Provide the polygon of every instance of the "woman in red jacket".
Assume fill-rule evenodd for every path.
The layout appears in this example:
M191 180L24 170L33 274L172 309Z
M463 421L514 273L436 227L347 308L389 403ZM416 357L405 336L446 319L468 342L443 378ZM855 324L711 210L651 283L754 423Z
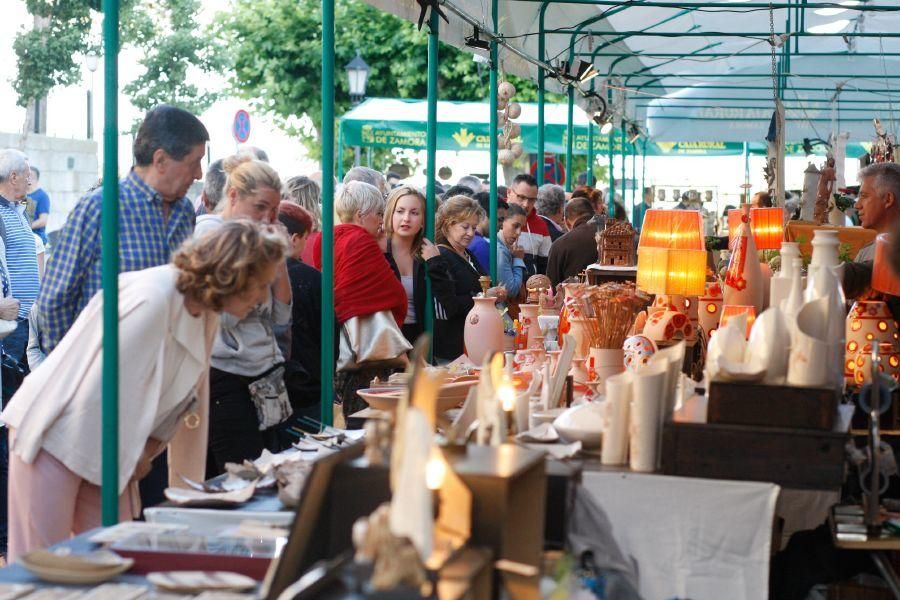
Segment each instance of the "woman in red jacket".
M353 317L369 315L385 310L390 310L398 325L402 326L407 310L407 297L398 276L391 268L379 243L384 240L383 223L385 200L380 191L371 185L356 180L343 185L334 205L336 214L341 223L334 228L334 300L337 323L342 324ZM365 388L376 375L383 378L391 374L389 369L377 368L336 374L335 389L342 402L342 407L345 417L366 407L366 403L356 395L356 390ZM321 252L318 253L316 266L321 269Z

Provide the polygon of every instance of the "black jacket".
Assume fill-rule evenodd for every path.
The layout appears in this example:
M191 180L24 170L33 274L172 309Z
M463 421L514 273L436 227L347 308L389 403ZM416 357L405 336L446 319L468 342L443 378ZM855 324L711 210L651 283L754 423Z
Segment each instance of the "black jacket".
M287 258L287 267L293 296L292 309L292 324L286 331L276 331L276 335L285 358L285 382L292 406L299 408L315 405L320 402L321 378L321 368L320 363L322 336L321 319L321 273L316 269L293 258ZM335 336L336 343L339 338Z
M434 357L451 361L464 353L464 334L465 318L474 305L473 297L481 292L479 277L487 274L472 255L467 252L468 260L446 246L440 246L441 255L445 262L452 284L452 293L442 297L435 296L435 326Z
M441 255L425 261L418 257L414 257L413 264L413 300L417 323L403 326L403 331L410 343L415 343L416 339L424 332L425 319L426 293L427 289L426 279L431 279L432 295L436 307L440 303L452 303L452 298L454 294L454 286L449 274L445 257ZM393 258L390 241L385 255L393 270L399 275L399 271Z
M596 238L597 226L594 219L582 221L552 244L548 259L547 274L554 286L568 278L578 274L591 264L596 263L598 258Z

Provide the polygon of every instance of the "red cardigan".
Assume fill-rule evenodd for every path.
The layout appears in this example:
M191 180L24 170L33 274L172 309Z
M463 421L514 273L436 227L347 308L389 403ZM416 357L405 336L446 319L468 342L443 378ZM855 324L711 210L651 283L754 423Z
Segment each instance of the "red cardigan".
M384 256L374 237L363 228L354 224L342 224L334 227L334 296L336 317L339 323L343 323L353 317L367 315L386 310L391 311L398 325L402 325L406 315L408 302L405 291ZM321 243L314 248L314 266L321 271Z

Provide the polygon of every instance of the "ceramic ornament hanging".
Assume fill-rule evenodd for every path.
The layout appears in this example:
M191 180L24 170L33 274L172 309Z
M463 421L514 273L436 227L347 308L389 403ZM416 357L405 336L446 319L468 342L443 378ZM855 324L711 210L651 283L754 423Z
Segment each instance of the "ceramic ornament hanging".
M497 116L497 121L498 127L502 127L505 126L508 121L506 112L504 111L498 111Z
M518 158L522 156L524 152L524 146L520 143L513 143L510 148L515 158Z
M503 81L498 86L498 98L508 102L516 93L516 89L514 85L507 81Z
M514 162L516 157L512 150L507 149L503 149L498 151L498 160L501 164L506 165L510 165Z
M507 107L508 102L506 100L500 99L498 97L497 108L499 110L505 110Z
M743 212L738 234L731 244L731 257L726 272L723 285L724 304L729 305L755 306L756 314L761 314L763 307L763 279L754 239L750 229L750 204L742 204Z
M516 102L510 102L507 108L508 117L511 119L516 119L520 117L522 109L520 104Z

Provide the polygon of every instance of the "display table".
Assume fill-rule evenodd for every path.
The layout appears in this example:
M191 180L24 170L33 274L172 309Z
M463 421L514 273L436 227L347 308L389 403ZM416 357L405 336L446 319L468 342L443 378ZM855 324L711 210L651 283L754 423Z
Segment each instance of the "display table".
M587 465L582 477L583 486L604 510L612 525L614 538L622 552L636 561L640 594L647 600L665 600L673 597L700 600L743 600L767 598L773 519L780 487L770 483L728 481L609 471L591 471Z
M811 243L816 229L838 230L838 238L841 244L847 244L850 248L849 255L852 260L862 247L874 241L876 234L874 230L866 229L859 227L835 227L826 225L818 226L811 222L801 221L789 221L785 229L785 241L798 242L802 256L807 257L811 256L812 248Z

